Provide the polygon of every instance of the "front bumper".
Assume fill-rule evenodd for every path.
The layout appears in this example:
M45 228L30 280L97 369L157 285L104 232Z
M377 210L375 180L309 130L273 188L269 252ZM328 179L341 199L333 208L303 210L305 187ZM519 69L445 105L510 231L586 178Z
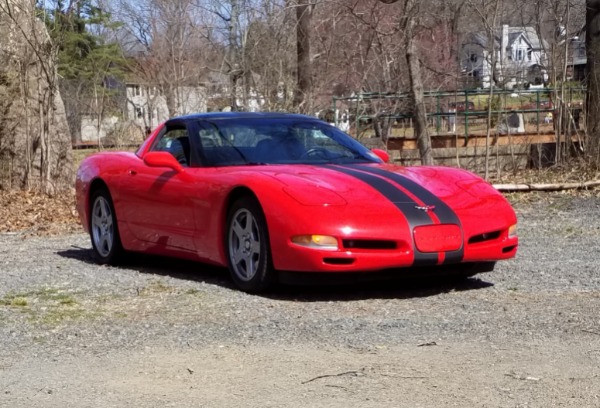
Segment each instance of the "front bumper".
M415 266L414 247L404 242L400 242L395 249L370 249L354 250L343 249L335 251L321 250L299 246L290 241L273 251L273 258L275 269L282 271L339 273L348 272L369 272L403 268L411 268ZM470 243L466 239L463 245L464 254L461 261L454 263L478 263L493 262L513 258L516 254L518 246L518 237L509 237L506 231L504 234L492 240L484 242ZM436 267L448 266L444 261L446 256L439 256L440 262Z

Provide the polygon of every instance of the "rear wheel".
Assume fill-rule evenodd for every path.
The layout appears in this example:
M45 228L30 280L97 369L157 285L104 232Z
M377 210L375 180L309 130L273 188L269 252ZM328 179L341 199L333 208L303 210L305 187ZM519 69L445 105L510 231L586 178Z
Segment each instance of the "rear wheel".
M248 292L258 292L266 290L273 283L275 274L272 264L269 242L269 236L265 218L259 203L253 197L245 196L234 202L229 211L227 219L226 240L226 247L229 270L233 281L241 289Z
M123 250L118 229L117 221L114 208L110 194L106 188L101 188L94 191L91 197L90 236L95 257L98 262L105 264L115 264L122 256Z

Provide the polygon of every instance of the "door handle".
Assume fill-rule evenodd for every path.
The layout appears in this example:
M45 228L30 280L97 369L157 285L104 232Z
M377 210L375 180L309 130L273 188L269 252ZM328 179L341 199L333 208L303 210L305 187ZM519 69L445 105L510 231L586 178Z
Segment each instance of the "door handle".
M130 169L129 171L128 169L128 174L131 176L135 176L137 173L137 171Z

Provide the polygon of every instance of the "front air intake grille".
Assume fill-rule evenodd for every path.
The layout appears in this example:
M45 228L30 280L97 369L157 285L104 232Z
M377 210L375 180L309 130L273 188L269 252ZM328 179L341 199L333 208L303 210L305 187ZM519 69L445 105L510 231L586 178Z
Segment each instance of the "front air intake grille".
M353 258L339 258L330 257L326 258L323 258L323 262L327 264L336 265L350 265L354 263L355 259Z

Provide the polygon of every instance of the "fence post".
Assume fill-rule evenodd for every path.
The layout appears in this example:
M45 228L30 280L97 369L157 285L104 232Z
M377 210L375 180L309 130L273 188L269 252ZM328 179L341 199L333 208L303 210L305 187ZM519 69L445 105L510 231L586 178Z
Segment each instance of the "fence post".
M539 136L540 132L540 115L539 117L540 109L540 90L536 90L536 119L537 117L536 123L537 133Z
M465 108L463 112L465 121L465 146L468 144L468 140L469 136L468 131L469 127L468 102L468 91L466 90L464 91L465 95ZM458 108L457 111L458 113Z

